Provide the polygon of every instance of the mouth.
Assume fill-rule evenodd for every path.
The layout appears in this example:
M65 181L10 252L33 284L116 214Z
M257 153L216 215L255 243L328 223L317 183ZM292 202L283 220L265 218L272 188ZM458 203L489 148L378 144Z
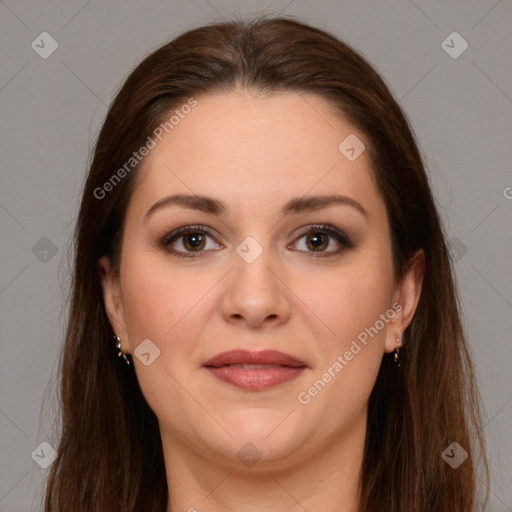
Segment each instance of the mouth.
M219 354L209 360L203 365L213 376L222 381L244 390L253 391L262 391L295 379L308 367L305 363L287 354L271 350L266 350L257 352L246 350L236 350Z

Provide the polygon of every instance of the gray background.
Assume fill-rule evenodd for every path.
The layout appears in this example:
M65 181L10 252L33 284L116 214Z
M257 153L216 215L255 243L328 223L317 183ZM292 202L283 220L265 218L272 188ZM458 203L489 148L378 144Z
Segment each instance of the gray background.
M263 11L293 15L332 31L363 52L384 77L405 110L419 139L446 227L452 241L466 327L481 386L492 474L491 511L512 511L512 390L510 374L512 314L511 244L512 164L512 5L510 1L460 0L456 1L378 0L357 2L326 0L244 1L213 0L133 2L127 1L74 0L65 2L0 0L1 73L0 78L0 148L1 174L0 205L0 298L1 310L0 407L0 512L41 511L41 495L47 471L37 462L48 456L48 448L39 443L56 444L57 434L54 428L57 359L63 339L69 281L68 252L90 151L114 92L142 57L182 31L236 14L247 15ZM30 45L45 30L58 42L58 50L43 60ZM457 58L451 57L441 44L455 30L470 46ZM447 39L453 51L461 49L460 41Z

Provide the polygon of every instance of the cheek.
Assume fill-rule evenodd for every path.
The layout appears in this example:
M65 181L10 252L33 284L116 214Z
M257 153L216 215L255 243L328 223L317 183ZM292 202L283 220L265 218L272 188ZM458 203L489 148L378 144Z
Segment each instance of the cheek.
M130 340L130 349L142 391L151 407L163 415L167 414L169 407L186 408L190 398L182 386L194 393L195 383L191 382L192 371L201 365L204 349L200 341L208 337L209 330L216 311L214 298L214 293L208 294L209 290L213 290L220 277L218 273L173 267L161 257L149 257L147 252L140 251L138 259L134 253L126 264L123 285L123 293L126 325ZM137 357L137 346L148 338L156 347L157 358L149 366L145 366Z
M124 275L122 279L125 319L130 341L130 347L140 387L148 403L162 417L174 408L182 409L189 399L181 384L189 380L187 372L197 359L195 340L200 339L205 323L198 315L204 316L205 301L199 302L211 285L208 279L200 279L192 274L174 271L170 265L163 265L141 251L139 259L132 253L126 260ZM148 338L157 347L156 352L158 356L147 366L138 359L136 350L140 343Z
M318 339L318 344L323 354L317 358L318 363L304 387L300 391L304 394L296 397L300 403L308 402L305 406L308 416L322 418L323 427L328 431L335 431L346 428L360 417L362 411L366 405L376 380L383 356L383 348L387 324L380 319L390 310L389 297L389 282L383 269L377 265L363 265L340 273L338 278L325 281L327 292L308 297L312 304L318 305L318 315L328 327Z
M311 388L303 390L311 397L311 412L316 409L318 414L327 409L333 412L324 418L329 428L335 429L355 418L366 404L375 382L383 356L383 347L387 326L394 316L390 302L393 280L390 253L374 250L357 256L353 263L323 281L324 293L317 292L315 296L310 295L310 301L319 305L319 315L335 334L331 332L323 336L324 346L324 355L309 384Z
M154 338L156 343L166 345L176 338L178 333L182 336L190 324L190 320L194 315L194 310L209 287L208 280L198 278L194 273L176 270L159 255L155 256L142 252L138 254L130 254L130 259L126 261L123 290L125 317L128 331L136 343L145 338Z
M353 263L331 271L317 272L304 280L304 274L297 279L293 289L304 304L303 312L310 317L310 325L318 325L318 339L323 339L327 344L327 353L332 353L332 350L341 350L367 328L373 326L378 319L389 309L392 286L392 274L390 269L376 258L367 258L358 256Z

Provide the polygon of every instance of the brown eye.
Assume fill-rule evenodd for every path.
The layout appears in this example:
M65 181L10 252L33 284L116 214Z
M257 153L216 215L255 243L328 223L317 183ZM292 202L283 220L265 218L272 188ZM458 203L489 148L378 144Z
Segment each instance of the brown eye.
M322 251L329 246L329 242L328 238L324 233L318 232L312 232L307 235L306 239L308 240L307 245L313 251Z
M342 250L355 247L347 234L329 225L320 225L311 227L303 233L297 240L305 239L304 249L300 249L301 252L312 253L321 256L331 256L340 253ZM334 250L329 249L334 245Z
M161 247L167 252L180 257L198 257L203 255L204 251L212 249L206 246L209 238L213 240L213 236L206 227L196 226L184 226L166 235L160 242Z
M204 249L205 243L205 238L203 234L195 232L188 234L182 236L183 241L183 245L186 249L191 251L200 250Z

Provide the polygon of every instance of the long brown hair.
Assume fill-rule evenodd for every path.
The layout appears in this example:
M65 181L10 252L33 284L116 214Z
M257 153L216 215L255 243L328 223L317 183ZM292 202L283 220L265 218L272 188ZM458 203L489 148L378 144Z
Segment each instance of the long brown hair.
M114 270L119 269L125 214L141 165L137 164L110 187L103 187L169 115L195 95L240 89L266 94L284 91L312 93L324 98L367 137L372 168L388 212L395 276L401 280L415 251L422 247L427 257L422 292L414 318L404 334L401 367L394 369L390 353L385 355L369 403L367 431L360 485L361 512L475 512L478 500L478 460L482 463L488 497L489 475L483 436L478 388L461 321L460 307L445 235L417 144L408 120L382 78L360 53L324 30L304 24L291 17L260 16L248 21L238 19L190 30L148 55L129 76L113 101L98 137L85 186L74 236L74 267L68 325L60 364L62 427L56 458L48 475L45 512L166 511L168 492L160 436L156 416L143 398L133 367L128 370L115 354L112 329L104 308L96 262L104 255L110 255ZM470 455L455 469L441 457L444 450L455 441Z

